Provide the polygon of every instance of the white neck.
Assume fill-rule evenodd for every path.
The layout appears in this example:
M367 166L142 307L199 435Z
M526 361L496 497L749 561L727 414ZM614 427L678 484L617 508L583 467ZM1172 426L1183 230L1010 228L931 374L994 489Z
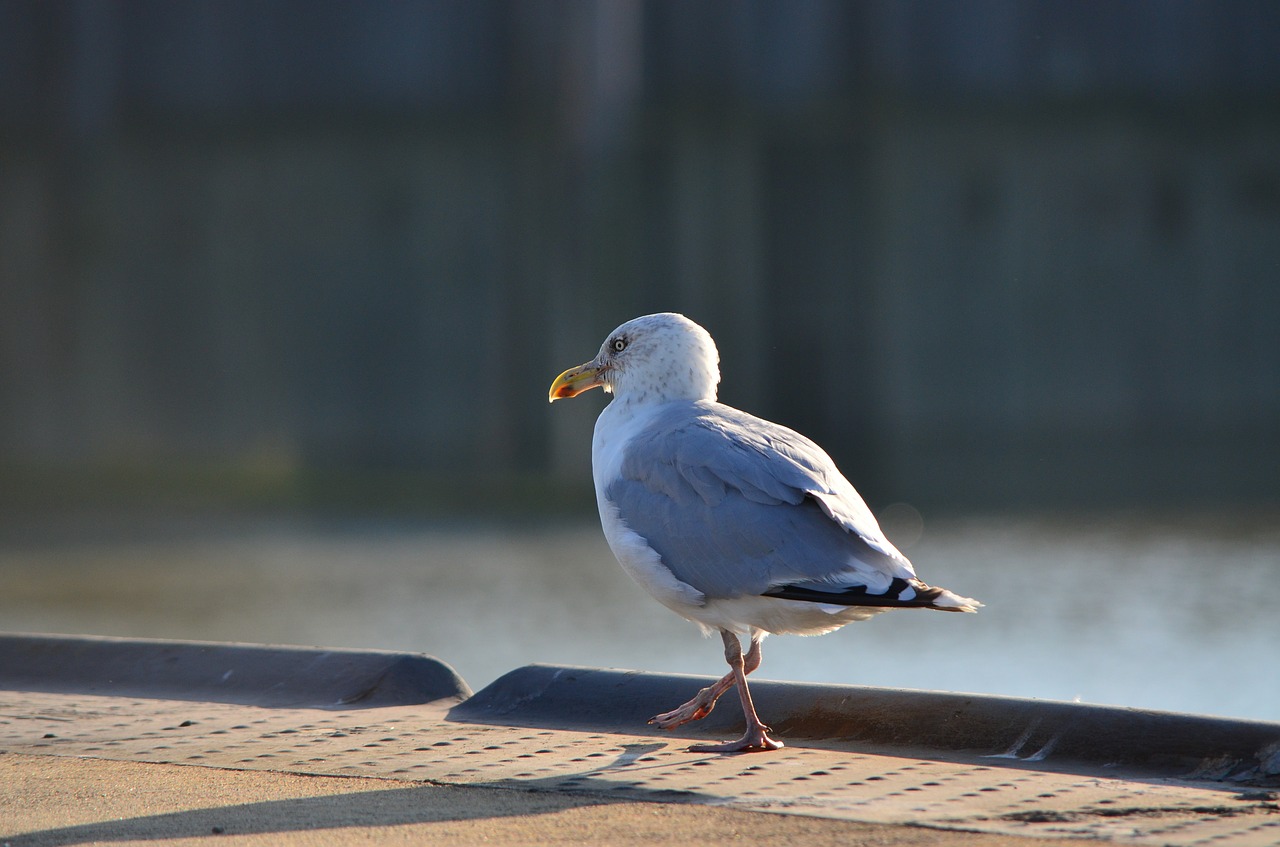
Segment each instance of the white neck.
M616 398L608 404L597 419L592 442L592 460L593 478L598 495L603 491L603 485L619 477L626 444L643 429L653 415L662 409L663 403L635 402L626 397Z

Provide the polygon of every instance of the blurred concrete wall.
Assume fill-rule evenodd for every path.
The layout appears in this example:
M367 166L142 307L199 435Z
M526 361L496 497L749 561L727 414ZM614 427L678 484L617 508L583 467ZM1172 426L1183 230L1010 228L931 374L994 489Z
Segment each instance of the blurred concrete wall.
M724 399L797 427L825 444L874 502L903 499L958 508L1029 504L1266 502L1280 497L1280 5L1257 2L649 2L83 2L0 2L0 466L25 468L200 463L586 476L595 400L547 408L544 389L558 370L589 358L610 328L643 311L684 310L721 342Z

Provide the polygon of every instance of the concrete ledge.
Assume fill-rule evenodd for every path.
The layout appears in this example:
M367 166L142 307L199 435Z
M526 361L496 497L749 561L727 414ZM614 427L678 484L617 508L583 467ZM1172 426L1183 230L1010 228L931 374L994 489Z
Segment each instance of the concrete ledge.
M752 681L751 689L758 711L782 739L803 739L954 751L1032 762L1049 760L1138 767L1172 775L1214 779L1265 780L1280 776L1280 723L1225 719L1174 713L1006 697L851 686L760 681ZM512 671L451 710L450 719L470 722L642 733L649 717L687 701L713 678L571 667L532 665ZM736 697L729 695L708 718L677 730L681 734L732 737L743 729Z
M645 724L649 717L684 702L713 678L532 664L508 673L475 695L449 666L430 656L397 652L52 635L0 634L0 689L228 703L279 708L304 707L338 709L453 703L447 719L467 723L666 736ZM1280 724L1008 697L758 680L751 684L758 710L784 740L920 751L947 751L1033 763L1121 765L1170 776L1280 783ZM680 737L729 737L741 732L741 715L732 696L709 716L676 732Z
M58 635L0 634L0 689L205 701L274 707L362 708L420 704L471 696L469 687L447 664L426 655L395 652Z

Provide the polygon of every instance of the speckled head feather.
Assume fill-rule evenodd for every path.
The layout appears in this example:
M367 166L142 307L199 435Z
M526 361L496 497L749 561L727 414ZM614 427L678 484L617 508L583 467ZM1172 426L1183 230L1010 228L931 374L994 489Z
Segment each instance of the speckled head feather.
M681 399L694 400L716 400L716 387L720 379L718 350L710 334L701 326L684 316L676 313L658 313L632 319L611 332L602 346L596 361L604 370L604 388L620 399L642 402L662 402Z

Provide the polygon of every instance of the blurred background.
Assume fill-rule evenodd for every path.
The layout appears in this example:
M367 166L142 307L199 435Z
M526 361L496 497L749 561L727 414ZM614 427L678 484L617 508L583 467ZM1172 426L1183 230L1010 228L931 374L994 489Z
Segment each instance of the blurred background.
M961 689L1280 719L1280 674L1265 657L1280 638L1280 5L1266 2L831 0L348 2L301 0L0 0L0 629L380 647L435 652L477 686L533 660L720 674L720 648L647 598L617 570L594 522L589 440L600 392L548 408L545 389L558 371L591 358L610 328L639 313L680 310L707 327L721 346L723 400L799 429L826 446L927 579L988 602L980 617L893 614L819 640L771 639L762 674L778 678Z

